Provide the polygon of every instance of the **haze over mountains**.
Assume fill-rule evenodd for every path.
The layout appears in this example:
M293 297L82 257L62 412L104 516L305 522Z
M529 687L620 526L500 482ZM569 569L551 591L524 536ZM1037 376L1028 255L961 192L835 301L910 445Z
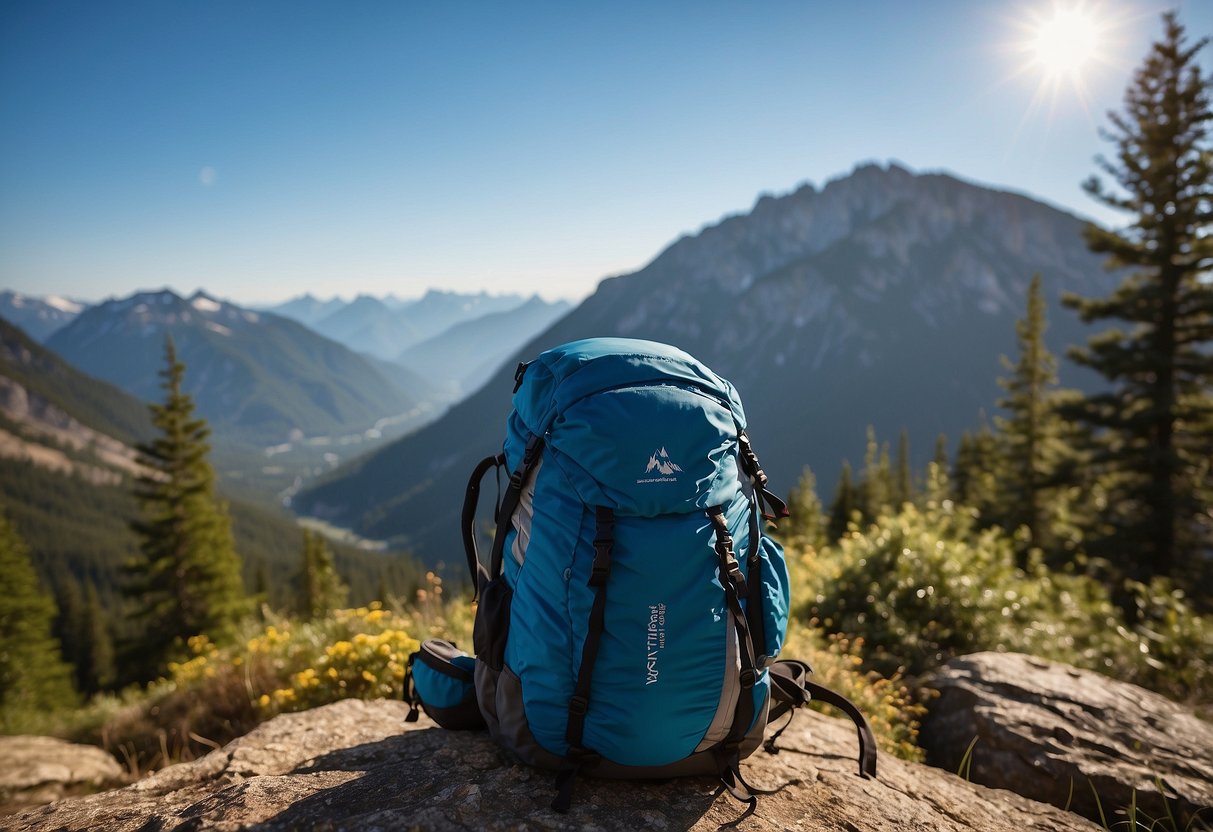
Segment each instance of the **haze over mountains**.
M423 375L433 373L439 366L452 378L457 393L466 394L474 391L486 381L505 356L509 355L568 311L572 305L565 301L547 302L535 295L519 306L455 324L436 335L406 349L396 358L396 363Z
M508 311L522 306L527 299L519 295L464 294L431 289L419 299L403 300L389 296L383 299L361 294L350 302L333 301L323 302L307 296L265 310L296 318L316 331L359 352L365 352L385 360L393 360L411 346L441 333L455 325L475 320L485 315Z
M735 383L744 400L757 450L779 491L791 486L803 465L811 464L828 490L844 457L860 463L867 423L889 440L906 427L918 461L925 459L940 432L954 440L977 424L979 411L995 412L1001 355L1014 353L1014 322L1025 313L1027 285L1039 271L1050 303L1048 343L1055 352L1086 340L1090 331L1057 304L1062 291L1103 295L1114 283L1081 240L1082 219L1024 196L985 188L942 174L916 175L901 167L866 165L818 190L807 185L784 197L762 197L748 214L735 216L675 242L637 273L604 280L593 295L503 362L485 387L450 410L443 419L332 475L295 499L297 511L319 515L368 535L406 543L431 561L454 558L459 544L456 518L466 478L476 460L500 449L515 364L557 344L590 336L616 335L665 341L683 347ZM1063 365L1063 383L1092 383Z
M254 444L267 445L305 436L370 428L381 418L406 412L420 405L420 397L390 381L361 356L287 318L246 310L199 293L188 299L167 290L108 301L87 310L49 338L46 345L85 372L112 383L143 400L158 400L165 334L173 338L180 358L188 368L184 389L195 397L199 413L226 437Z

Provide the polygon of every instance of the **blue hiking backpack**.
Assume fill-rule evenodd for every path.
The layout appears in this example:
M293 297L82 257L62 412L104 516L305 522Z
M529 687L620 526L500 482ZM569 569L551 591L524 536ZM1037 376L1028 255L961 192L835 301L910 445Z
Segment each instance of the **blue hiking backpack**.
M808 681L808 664L778 660L787 630L791 595L782 546L763 532L764 521L788 514L785 504L772 494L745 431L746 419L734 386L679 349L650 341L597 337L557 347L518 367L503 453L481 461L471 476L463 509L462 530L470 574L480 597L474 625L475 663L450 643L430 641L411 659L407 697L439 723L452 728L486 727L496 741L529 764L557 770L555 810L568 811L576 774L628 779L712 774L752 812L759 792L743 780L738 764L761 745L767 723L814 698L837 705L855 720L860 739L860 776L875 776L877 750L866 720L848 700ZM496 531L487 565L479 557L475 520L481 481L486 472L505 468L510 479L496 509Z

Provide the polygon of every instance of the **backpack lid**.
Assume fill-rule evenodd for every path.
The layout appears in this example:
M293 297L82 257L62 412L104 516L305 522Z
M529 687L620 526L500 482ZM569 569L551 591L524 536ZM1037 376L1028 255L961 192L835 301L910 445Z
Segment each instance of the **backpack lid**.
M601 337L571 342L544 352L528 365L513 399L515 412L531 434L542 436L547 432L556 416L580 398L615 387L669 381L690 384L719 399L730 411L739 429L745 429L746 423L743 408L734 386L679 348L653 341L613 337Z

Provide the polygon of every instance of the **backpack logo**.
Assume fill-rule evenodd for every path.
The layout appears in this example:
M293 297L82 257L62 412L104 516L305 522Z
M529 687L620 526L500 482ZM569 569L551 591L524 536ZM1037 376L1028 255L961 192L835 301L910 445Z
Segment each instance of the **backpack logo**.
M662 603L649 605L649 619L646 631L646 686L657 683L659 679L659 672L658 664L659 652L664 649L666 640L666 605Z
M660 475L637 479L638 484L644 483L677 481L677 477L673 474L683 471L681 467L672 461L665 447L661 446L660 450L654 452L650 457L644 472L645 475L650 475L655 472Z

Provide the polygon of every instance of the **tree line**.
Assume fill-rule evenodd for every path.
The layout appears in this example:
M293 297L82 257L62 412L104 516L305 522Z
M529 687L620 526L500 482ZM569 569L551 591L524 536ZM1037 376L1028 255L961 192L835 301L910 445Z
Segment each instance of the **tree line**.
M1025 315L1016 325L1018 358L1004 360L1002 415L959 438L955 460L949 463L947 437L939 437L929 475L913 480L907 436L901 433L895 466L870 427L864 463L858 475L844 462L834 495L826 507L817 499L814 474L807 469L791 498L795 513L786 537L818 548L890 509L921 498L950 499L978 511L982 526L999 526L1015 534L1022 564L1035 549L1051 567L1071 566L1079 556L1098 563L1109 583L1163 577L1209 603L1213 562L1213 144L1210 140L1212 78L1202 77L1196 55L1209 39L1189 44L1174 13L1166 13L1163 39L1155 44L1125 94L1125 113L1109 112L1112 128L1103 135L1115 146L1114 158L1097 157L1098 168L1114 185L1095 174L1083 186L1091 197L1130 216L1126 226L1115 231L1088 224L1085 233L1090 250L1108 255L1105 265L1123 278L1108 298L1062 297L1084 322L1111 324L1083 344L1068 348L1068 359L1103 376L1106 388L1090 395L1058 388L1057 361L1045 345L1046 312L1039 273L1030 282Z

